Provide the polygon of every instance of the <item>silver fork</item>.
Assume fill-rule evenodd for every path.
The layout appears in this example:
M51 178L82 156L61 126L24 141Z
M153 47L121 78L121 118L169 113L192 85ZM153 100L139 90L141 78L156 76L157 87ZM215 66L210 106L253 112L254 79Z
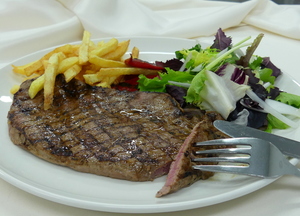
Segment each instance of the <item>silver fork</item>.
M280 150L270 142L256 138L230 138L213 140L195 143L195 146L201 147L208 146L225 146L225 148L219 149L212 149L200 151L196 151L196 155L209 154L215 154L219 156L196 158L192 161L201 162L226 162L225 164L209 165L195 165L193 169L198 169L206 171L217 172L224 172L268 178L273 178L285 175L291 175L300 176L300 170L290 163L286 156L282 154Z

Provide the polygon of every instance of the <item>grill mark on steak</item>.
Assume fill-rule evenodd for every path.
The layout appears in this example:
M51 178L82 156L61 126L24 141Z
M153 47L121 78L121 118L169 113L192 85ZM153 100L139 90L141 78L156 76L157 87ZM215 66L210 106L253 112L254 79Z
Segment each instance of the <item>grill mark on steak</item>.
M69 167L76 170L116 178L137 181L143 181L152 180L167 173L170 166L184 140L189 134L196 123L200 121L202 117L186 115L175 100L167 94L163 93L129 92L90 86L80 81L76 80L65 83L63 75L59 75L56 80L53 106L46 112L43 107L43 91L39 92L33 100L28 97L28 88L33 80L25 81L18 92L14 96L14 100L8 115L9 132L12 142L39 157L53 163Z

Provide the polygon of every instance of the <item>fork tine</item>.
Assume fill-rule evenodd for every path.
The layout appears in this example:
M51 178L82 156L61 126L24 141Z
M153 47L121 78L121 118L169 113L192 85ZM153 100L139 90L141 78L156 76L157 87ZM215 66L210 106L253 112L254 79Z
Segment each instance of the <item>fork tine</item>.
M217 139L204 141L195 143L195 146L200 147L200 146L217 145L248 145L252 145L246 141L245 142L245 138L226 138L224 139Z
M250 148L227 148L223 149L212 149L196 151L195 154L225 154L250 154L251 150Z
M196 158L192 159L192 161L197 162L223 162L240 163L244 163L249 164L250 160L250 157L206 157L208 158L204 157L206 158Z
M201 171L218 172L234 173L237 174L247 174L248 166L236 166L230 165L232 166L226 165L197 165L193 166L194 169L203 170Z

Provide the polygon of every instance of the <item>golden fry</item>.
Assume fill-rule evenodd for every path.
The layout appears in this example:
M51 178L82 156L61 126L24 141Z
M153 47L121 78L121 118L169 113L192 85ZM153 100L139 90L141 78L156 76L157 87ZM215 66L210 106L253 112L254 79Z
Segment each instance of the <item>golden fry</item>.
M115 67L125 67L127 66L124 62L111 60L106 59L93 55L91 57L90 55L89 62L96 65L100 67L108 68Z
M11 95L12 94L14 94L20 89L20 85L14 85L10 90Z
M58 73L64 73L67 69L71 68L71 67L79 62L79 58L77 57L68 57L70 58L66 58L62 60L59 64L58 71Z
M101 74L97 73L93 74L85 74L83 75L84 79L87 84L92 85L99 82L103 80L104 76L101 76Z
M44 108L45 110L49 109L53 101L53 99L54 89L56 76L58 75L58 68L60 60L61 56L62 58L63 53L54 53L49 59L47 67L45 70L44 77Z
M79 64L82 65L88 62L89 53L90 37L90 33L88 31L84 31L84 33L82 43L79 48Z
M14 72L20 74L25 75L24 68L26 65L22 66L18 66L12 65L13 69Z
M37 71L43 67L41 66L43 66L41 61L39 60L32 62L28 64L21 66L16 66L12 65L13 67L13 71L20 74L28 76L30 76Z
M123 41L119 43L116 49L102 56L102 58L108 59L109 60L114 60L116 61L121 59L128 49L128 48L130 41L131 40L126 40L128 41Z
M112 39L102 45L102 44L98 47L92 51L91 51L90 55L95 55L99 57L100 57L114 50L118 47L118 40L114 38L112 38Z
M30 76L34 73L35 73L40 69L44 66L43 65L41 61L40 60L35 62L29 66L24 68L24 71L26 76Z
M105 88L111 88L111 86L118 78L118 76L113 76L115 77L103 77L102 81L98 84L95 86L97 86Z
M54 50L50 52L45 55L40 59L41 61L46 60L48 60L52 55L56 53L60 53L60 52L67 56L72 53L74 53L75 50L79 48L78 47L76 48L75 49L76 45L73 45L67 44L65 45L64 45L60 47L55 48Z
M80 65L75 64L64 72L65 79L67 83L70 81L79 74L82 68Z
M38 92L42 90L44 86L45 78L44 74L42 75L33 81L30 86L29 89L28 93L31 99L33 99L36 95Z
M132 58L139 58L139 49L137 47L133 47L132 52L131 54Z

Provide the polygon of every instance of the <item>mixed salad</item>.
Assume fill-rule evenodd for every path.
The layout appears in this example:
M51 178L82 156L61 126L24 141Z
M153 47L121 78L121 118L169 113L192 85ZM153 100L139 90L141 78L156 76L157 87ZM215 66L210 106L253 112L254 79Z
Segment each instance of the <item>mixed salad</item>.
M294 119L300 117L300 96L281 91L275 84L276 80L283 72L273 64L269 57L263 57L253 54L264 36L260 33L253 42L248 42L251 37L248 37L233 46L231 37L226 36L222 29L219 29L211 46L204 49L199 43L189 49L180 50L175 52L176 58L163 62L148 63L139 59L134 59L130 58L126 60L126 64L137 67L145 67L162 70L158 76L152 77L143 75L139 75L137 82L139 91L166 92L170 94L179 102L182 107L189 106L194 106L204 110L211 110L220 113L224 119L257 128L265 127L269 132L273 129L284 129L298 126ZM242 46L247 48L245 54L241 50Z

